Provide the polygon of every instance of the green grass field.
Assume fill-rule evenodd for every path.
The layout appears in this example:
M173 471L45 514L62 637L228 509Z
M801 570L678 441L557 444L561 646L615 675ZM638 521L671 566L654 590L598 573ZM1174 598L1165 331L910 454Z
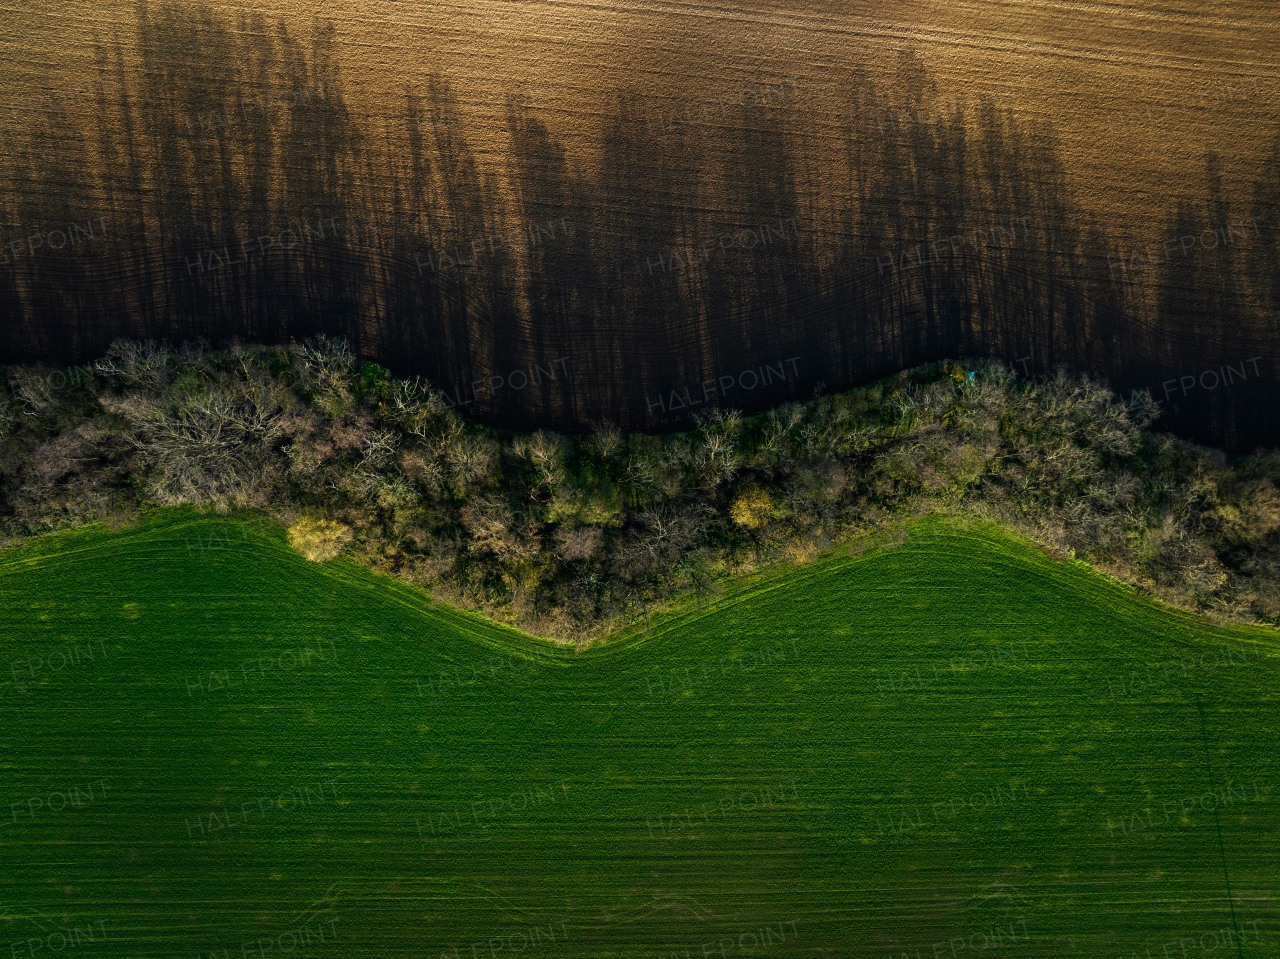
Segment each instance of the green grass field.
M906 542L743 583L713 605L661 618L651 629L578 654L433 605L412 590L341 560L318 567L296 556L273 528L176 513L123 532L87 530L45 538L0 556L0 959L11 957L490 957L1086 957L1090 959L1280 956L1280 646L1274 633L1216 628L1143 602L1079 565L1056 562L998 532L937 519L915 524Z

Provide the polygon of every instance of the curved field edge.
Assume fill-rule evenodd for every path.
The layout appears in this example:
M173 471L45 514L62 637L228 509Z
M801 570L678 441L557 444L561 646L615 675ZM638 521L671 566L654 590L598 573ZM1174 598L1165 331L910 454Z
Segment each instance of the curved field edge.
M321 577L374 599L407 608L430 622L452 630L481 645L513 654L548 659L567 652L556 644L493 621L479 614L444 605L419 589L344 558L315 564L306 560L288 544L282 526L252 515L210 516L187 508L159 509L146 514L137 525L116 530L97 523L39 536L0 553L0 584L11 575L61 562L91 562L114 549L145 549L148 544L172 544L180 539L189 544L194 540L198 551L207 543L231 544L259 551L264 558ZM235 536L227 536L226 530L236 530Z
M1085 561L1050 555L1041 545L987 519L941 512L898 521L857 535L826 554L806 563L785 563L726 580L717 594L705 600L683 595L639 622L617 631L580 650L439 601L417 587L344 558L320 563L307 562L288 544L282 526L253 514L211 515L180 507L148 512L136 526L114 529L98 523L36 537L0 552L0 584L10 574L68 560L90 561L111 548L143 548L146 542L208 536L210 541L232 542L224 531L236 529L240 545L249 545L274 559L315 573L345 587L410 610L487 648L549 663L612 655L644 645L774 591L818 587L830 577L873 561L909 543L917 550L925 540L935 562L958 563L978 557L1000 557L1007 568L1020 567L1054 580L1097 605L1115 610L1126 622L1164 620L1161 636L1169 640L1190 630L1204 643L1243 643L1259 654L1280 658L1280 631L1264 626L1219 623L1143 594L1122 580L1099 571Z

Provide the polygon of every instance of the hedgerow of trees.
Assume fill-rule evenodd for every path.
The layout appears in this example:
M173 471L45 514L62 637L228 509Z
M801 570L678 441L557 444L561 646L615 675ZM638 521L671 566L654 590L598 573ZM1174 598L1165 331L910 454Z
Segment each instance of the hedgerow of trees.
M362 563L424 587L439 598L560 639L587 642L647 614L674 596L703 599L730 575L813 557L851 537L933 509L985 517L1011 525L1057 553L1078 556L1166 601L1240 620L1280 624L1280 455L1271 451L1234 459L1149 429L1159 407L1146 393L1123 400L1096 382L1064 374L1029 381L997 363L931 365L840 395L817 395L746 419L733 410L711 410L692 431L663 436L624 434L606 426L581 436L506 433L470 423L426 382L394 378L373 363L360 363L344 341L320 338L283 346L167 347L120 340L94 365L67 370L0 368L0 537L4 542L91 521L126 524L147 508L186 505L218 512L256 510L291 528L291 541L318 560L344 551Z

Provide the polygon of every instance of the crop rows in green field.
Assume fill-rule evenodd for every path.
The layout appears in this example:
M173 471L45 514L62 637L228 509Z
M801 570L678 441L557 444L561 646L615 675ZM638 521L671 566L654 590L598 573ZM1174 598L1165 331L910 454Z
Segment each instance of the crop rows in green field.
M1057 563L993 530L933 519L914 526L905 543L739 584L727 596L580 655L428 603L416 591L342 561L316 566L291 553L280 534L255 523L173 513L126 532L84 531L43 539L0 557L0 957L488 957L882 957L886 959L1112 959L1280 955L1279 665L1272 633L1219 629L1143 602L1076 564Z

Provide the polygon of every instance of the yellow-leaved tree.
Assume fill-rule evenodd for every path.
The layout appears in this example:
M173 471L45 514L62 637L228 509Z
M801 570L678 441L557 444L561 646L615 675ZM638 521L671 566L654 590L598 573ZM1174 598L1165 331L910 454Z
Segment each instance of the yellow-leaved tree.
M730 517L736 525L752 530L758 529L765 525L771 517L773 509L773 502L768 492L758 486L750 486L741 492L734 500L730 508Z
M335 521L310 517L302 517L288 528L288 538L291 546L312 562L321 562L334 558L340 554L343 548L353 537L352 530L345 525Z

